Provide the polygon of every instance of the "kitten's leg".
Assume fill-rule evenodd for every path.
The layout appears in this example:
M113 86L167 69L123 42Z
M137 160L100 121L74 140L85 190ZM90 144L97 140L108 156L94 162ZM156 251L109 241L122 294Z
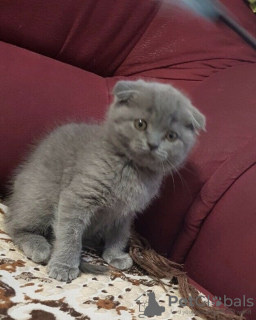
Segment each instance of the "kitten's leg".
M105 248L102 256L104 260L113 266L121 270L128 269L133 265L133 261L129 254L125 250L129 239L130 233L130 229L131 221L127 220L123 221L119 224L115 224L113 227L108 230L106 235L105 242Z
M50 277L56 279L60 281L70 281L78 277L79 271L79 266L81 257L82 241L82 236L84 229L84 222L76 218L72 218L66 219L61 217L56 228L56 238L52 255L47 267L48 272Z
M84 230L89 223L89 215L83 207L82 204L78 204L81 199L76 199L75 195L67 196L63 195L60 201L57 220L55 227L55 235L56 239L55 241L52 255L47 267L48 272L50 277L62 281L70 281L74 279L78 276L81 256L82 244L82 237Z

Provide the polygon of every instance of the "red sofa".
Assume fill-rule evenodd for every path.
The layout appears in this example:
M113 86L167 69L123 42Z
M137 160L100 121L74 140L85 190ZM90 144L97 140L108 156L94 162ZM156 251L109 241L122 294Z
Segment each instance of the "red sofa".
M16 166L29 150L29 145L41 137L47 130L67 121L81 121L93 118L102 118L111 98L111 89L117 80L143 78L170 83L184 91L207 117L207 132L202 134L184 169L175 178L175 189L171 178L164 184L161 197L137 220L137 228L151 243L157 251L173 260L184 264L189 275L202 286L224 301L224 296L234 300L241 299L242 305L238 310L250 309L251 314L245 315L249 319L256 319L256 308L243 305L243 297L256 299L256 278L254 270L256 263L256 98L256 53L234 33L222 24L212 24L167 2L140 0L119 1L115 0L89 1L65 0L61 2L48 0L1 0L0 5L0 135L1 139L0 182L2 197L6 194L7 182ZM256 17L244 0L222 0L242 25L246 29L256 36Z

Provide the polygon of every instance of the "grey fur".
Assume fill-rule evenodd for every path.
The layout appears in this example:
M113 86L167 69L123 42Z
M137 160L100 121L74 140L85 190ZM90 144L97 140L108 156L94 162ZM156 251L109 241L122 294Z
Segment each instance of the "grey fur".
M30 258L38 263L48 263L48 272L50 277L63 281L69 281L77 277L80 269L95 272L104 272L106 267L99 268L80 261L80 255L83 244L98 246L103 241L103 258L110 264L122 270L131 267L133 262L126 249L130 233L130 226L137 213L142 212L158 194L163 177L179 167L183 163L196 140L196 133L205 127L205 118L184 95L169 85L139 81L119 81L114 88L114 101L110 107L103 124L69 124L59 127L44 139L21 167L15 179L12 194L8 202L9 208L6 224L6 229L20 249ZM135 119L145 119L148 128L144 131L137 130L134 125ZM178 139L173 142L166 140L167 130L174 130L178 135ZM148 143L154 144L154 150L150 150Z

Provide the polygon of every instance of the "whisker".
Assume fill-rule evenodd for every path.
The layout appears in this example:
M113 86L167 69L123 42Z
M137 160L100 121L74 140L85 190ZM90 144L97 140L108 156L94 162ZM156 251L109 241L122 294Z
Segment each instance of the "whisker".
M174 189L174 193L176 189L175 184L174 177L172 172L171 170L170 174L172 178L173 185ZM167 163L171 166L172 169L174 169L174 167L166 158Z
M187 183L183 177L182 176L180 172L176 169L175 170L175 171L178 175L182 183L183 189L185 184L185 188L186 187L190 197L192 200L192 197L191 192Z
M188 185L185 180L177 169L172 165L168 159L166 160L167 162L175 172L176 173L177 173L179 177L182 184L183 190L184 188L185 185L186 187L188 192L191 199L192 199L191 191L190 190ZM172 176L172 173L171 174Z
M194 175L195 177L196 175L195 171L191 170L185 166L182 166L181 169L186 171Z
M162 166L163 170L163 173L165 177L165 172L164 163L161 161Z
M170 172L172 178L173 186L173 190L174 188L173 192L177 191L176 190L175 183L174 179L173 174L174 173Z

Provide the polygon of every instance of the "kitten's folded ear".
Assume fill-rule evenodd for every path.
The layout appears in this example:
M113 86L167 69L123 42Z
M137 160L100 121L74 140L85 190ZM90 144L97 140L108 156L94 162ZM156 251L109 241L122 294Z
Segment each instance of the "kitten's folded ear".
M202 131L200 130L206 131L206 119L204 115L196 108L189 102L188 108L190 112L191 116L190 117L190 123L193 129L197 132Z
M128 103L138 91L136 89L138 82L139 81L126 81L122 80L118 82L117 82L113 90L113 93L118 101L118 102L123 103Z

